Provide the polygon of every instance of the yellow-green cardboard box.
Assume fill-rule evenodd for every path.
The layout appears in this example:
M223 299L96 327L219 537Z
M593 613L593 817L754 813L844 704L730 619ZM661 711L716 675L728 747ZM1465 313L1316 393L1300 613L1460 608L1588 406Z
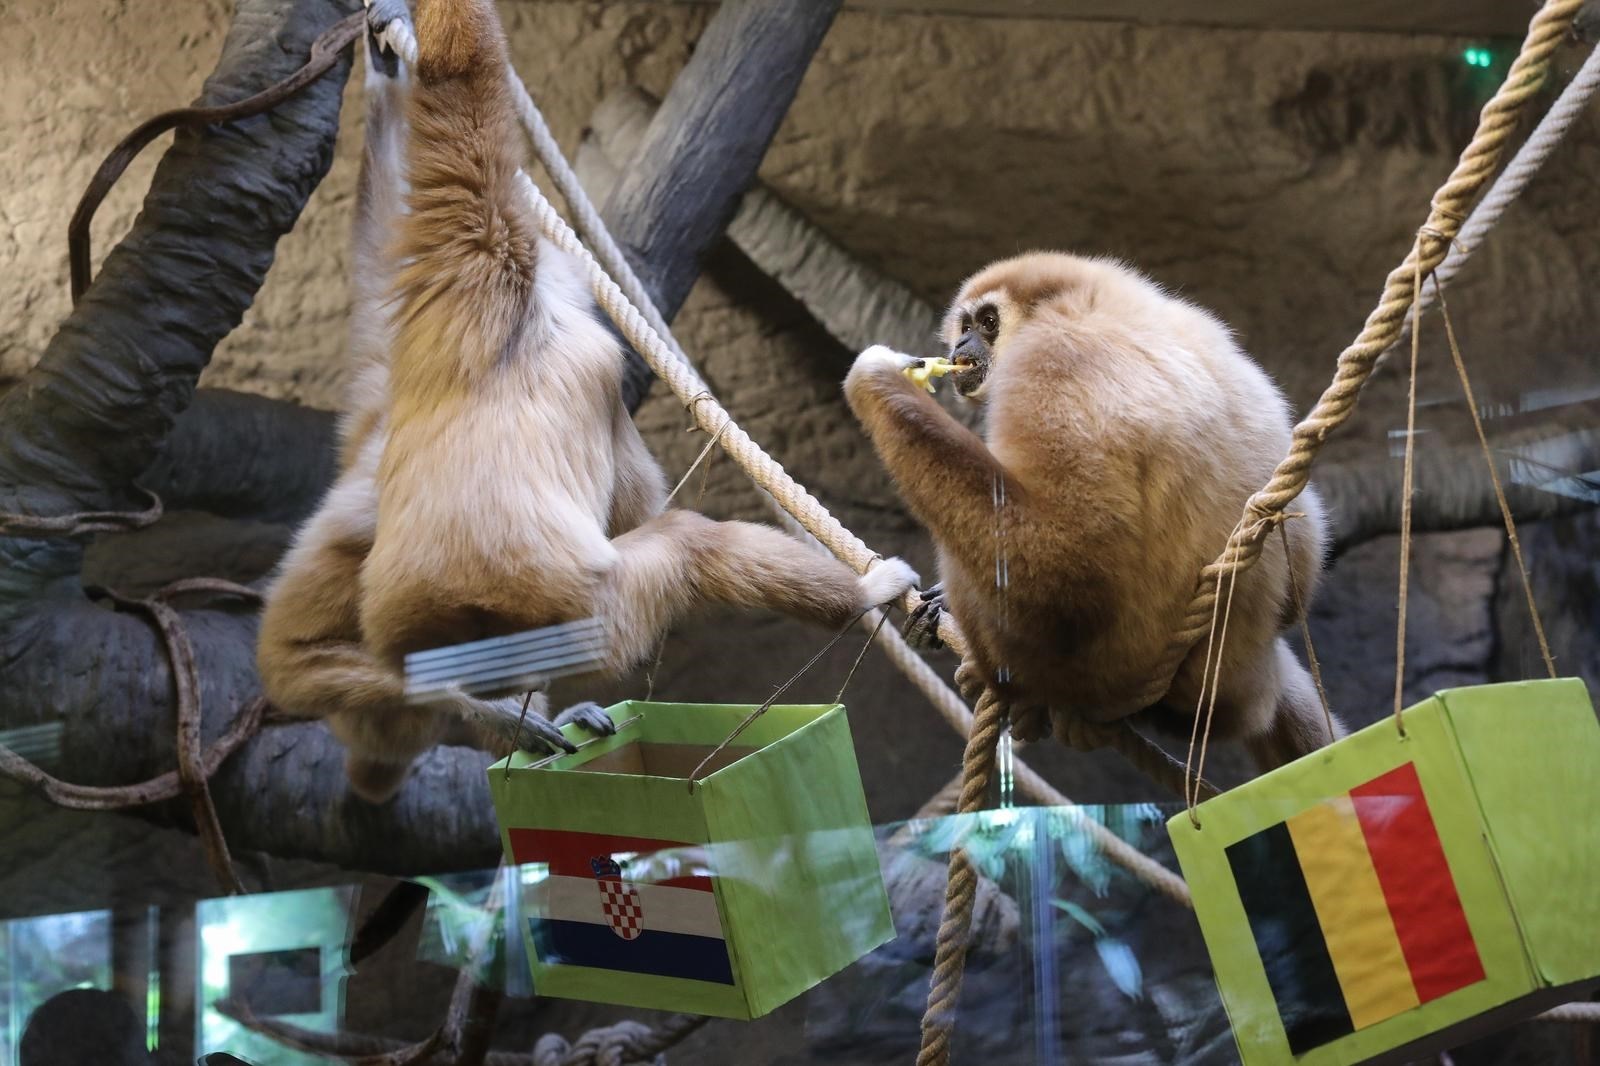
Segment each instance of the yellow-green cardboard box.
M844 706L772 706L689 786L688 775L754 708L750 706L677 704L629 701L606 710L620 730L569 755L541 762L522 752L489 768L488 777L508 861L521 866L518 913L537 994L740 1019L756 1018L778 1007L893 938L893 927ZM567 726L566 735L576 742L590 739L578 726Z
M1399 725L1393 716L1197 807L1198 829L1184 811L1168 824L1245 1066L1406 1063L1564 1001L1581 998L1600 982L1600 730L1584 683L1561 679L1446 690L1405 711Z

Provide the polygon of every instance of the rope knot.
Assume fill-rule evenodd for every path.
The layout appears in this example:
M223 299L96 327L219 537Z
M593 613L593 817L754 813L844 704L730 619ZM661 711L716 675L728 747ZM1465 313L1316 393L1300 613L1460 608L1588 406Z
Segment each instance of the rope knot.
M589 1030L573 1044L557 1034L545 1034L536 1043L533 1056L536 1066L620 1066L648 1061L664 1066L665 1054L651 1054L654 1032L650 1027L636 1021L624 1020L612 1026Z

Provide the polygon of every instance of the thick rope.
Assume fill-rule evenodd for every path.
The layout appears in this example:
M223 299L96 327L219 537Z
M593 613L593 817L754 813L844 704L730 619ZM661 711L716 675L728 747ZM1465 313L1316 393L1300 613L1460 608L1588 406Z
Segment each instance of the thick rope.
M922 1040L917 1062L919 1066L941 1066L948 1061L977 887L977 873L964 847L959 843L951 849L944 912L937 935L934 973L922 1026ZM996 766L996 746L1007 719L1007 706L990 688L979 698L964 756L962 786L956 814L970 814L983 809Z
M709 1018L696 1015L674 1014L654 1028L634 1021L623 1021L611 1026L591 1029L571 1044L557 1034L546 1034L536 1043L533 1056L535 1066L622 1066L626 1064L656 1062L661 1054L703 1026Z
M1563 139L1600 85L1600 46L1592 49L1577 73L1564 89L1467 218L1444 260L1433 273L1434 288L1423 291L1422 306L1426 312L1442 288L1447 287L1498 222L1506 210L1520 195ZM1390 352L1386 352L1377 361L1380 366Z
M1340 354L1334 378L1311 412L1294 429L1291 449L1266 486L1248 500L1242 522L1214 562L1203 570L1194 595L1161 660L1152 671L1151 683L1128 701L1129 712L1161 700L1194 644L1208 630L1221 574L1247 571L1258 559L1272 522L1306 487L1312 463L1328 435L1348 420L1380 354L1397 342L1412 301L1411 287L1416 273L1431 274L1444 259L1472 201L1491 176L1526 107L1546 77L1554 49L1563 41L1583 0L1547 0L1531 22L1528 35L1503 84L1482 111L1477 131L1444 185L1435 193L1428 216L1405 260L1387 278L1382 297L1355 341Z

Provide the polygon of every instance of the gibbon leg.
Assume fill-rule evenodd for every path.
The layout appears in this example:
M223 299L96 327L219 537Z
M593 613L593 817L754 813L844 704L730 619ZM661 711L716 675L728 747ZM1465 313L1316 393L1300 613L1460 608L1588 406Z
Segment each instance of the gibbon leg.
M842 563L804 546L776 528L745 522L715 521L692 511L674 510L661 514L612 542L620 557L608 573L593 610L605 625L611 648L611 665L620 674L646 659L672 625L703 600L772 610L829 627L841 627L864 609L893 599L915 583L916 575L900 559L886 559L860 578Z
M1300 663L1284 640L1278 639L1275 647L1278 687L1273 716L1265 729L1244 739L1247 749L1261 771L1271 770L1311 753L1347 734L1337 715L1332 716L1333 736L1329 736L1327 719L1310 673Z
M608 732L612 723L591 718L585 708L575 708L572 715L549 723L544 695L537 693L520 728L521 700L509 699L487 702L456 694L421 707L406 703L402 679L373 658L359 640L359 570L371 542L359 528L339 527L338 490L292 551L283 571L268 592L258 643L258 666L265 691L276 707L296 717L325 718L331 732L347 747L347 770L354 792L379 803L397 791L415 758L445 740L453 727L456 739L503 755L518 732L524 745L554 750L572 748L557 728L571 719Z
M613 440L615 468L615 478L606 535L614 538L635 529L664 510L668 491L662 470L644 443L638 429L625 407L619 403L614 411Z

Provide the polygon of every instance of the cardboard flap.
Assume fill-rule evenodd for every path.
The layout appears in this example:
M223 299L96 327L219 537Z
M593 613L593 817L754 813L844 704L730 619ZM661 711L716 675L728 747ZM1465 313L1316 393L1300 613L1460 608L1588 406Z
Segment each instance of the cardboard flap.
M1505 889L1513 905L1535 972L1543 983L1555 987L1600 975L1600 892L1593 887L1600 878L1600 727L1583 680L1566 678L1460 688L1440 693Z

